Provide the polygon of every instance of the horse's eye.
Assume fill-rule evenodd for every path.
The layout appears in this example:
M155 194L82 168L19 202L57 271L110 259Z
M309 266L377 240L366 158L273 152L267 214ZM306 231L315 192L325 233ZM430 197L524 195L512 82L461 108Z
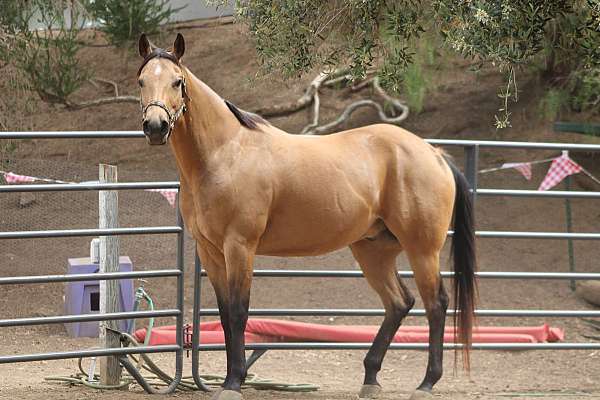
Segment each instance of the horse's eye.
M173 83L173 87L176 88L180 87L182 83L182 79L180 79L182 78L178 79Z
M144 86L144 81L140 79L139 81L138 79L139 86L142 87Z

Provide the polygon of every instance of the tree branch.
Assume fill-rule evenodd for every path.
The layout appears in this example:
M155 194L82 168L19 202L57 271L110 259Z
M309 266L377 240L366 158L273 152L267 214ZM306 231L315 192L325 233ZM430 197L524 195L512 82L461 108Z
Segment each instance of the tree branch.
M320 100L318 88L313 93L312 122L305 126L301 132L301 134L305 134L318 126L319 122L320 112Z
M197 24L174 24L166 28L167 31L175 31L183 29L209 28L223 25L227 25L235 23L235 17L231 16L223 16L221 17L217 17L205 20Z
M346 70L341 69L337 69L330 73L322 72L316 77L313 80L300 98L293 102L265 107L259 108L252 111L264 117L273 117L287 115L298 111L308 106L313 100L314 95L325 81L330 78L337 77L340 75L345 74Z
M92 78L91 81L94 82L92 81L100 82L105 84L110 85L114 88L114 96L116 97L120 97L119 95L118 84L115 82L107 79L99 78Z
M135 96L117 96L111 97L98 99L89 101L80 102L76 102L66 101L65 104L67 108L74 110L78 110L94 106L98 106L102 105L120 103L139 103L140 99Z
M312 104L311 113L311 121L302 129L301 134L323 134L328 133L350 118L353 112L362 107L370 107L376 109L380 120L386 123L397 124L405 120L409 114L409 107L398 99L391 96L381 88L378 77L372 77L357 83L349 88L355 93L369 86L373 87L375 95L391 106L393 115L388 116L382 105L373 100L365 99L350 104L337 119L324 125L319 126L320 112L320 98L319 91L322 86L330 87L343 82L350 82L352 78L346 69L337 69L331 72L322 72L312 80L302 96L297 100L293 102L252 110L256 113L265 117L270 117L286 115L296 112Z
M382 122L393 124L398 124L406 119L409 114L409 108L403 102L389 95L381 88L378 77L374 77L354 86L353 90L359 90L365 87L369 84L372 84L376 94L391 105L394 111L400 112L398 116L388 116L381 105L374 100L366 99L360 100L348 105L339 117L333 121L323 125L319 126L318 121L318 109L313 110L313 122L303 128L301 133L306 134L317 135L329 133L344 122L348 120L355 111L360 108L367 107L374 108L378 112L379 118Z

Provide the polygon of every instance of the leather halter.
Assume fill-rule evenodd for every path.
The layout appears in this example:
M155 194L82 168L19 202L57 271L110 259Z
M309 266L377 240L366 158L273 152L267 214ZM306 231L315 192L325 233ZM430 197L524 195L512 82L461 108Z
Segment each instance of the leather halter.
M150 101L145 107L140 98L140 105L142 113L142 121L146 120L146 114L148 109L153 106L159 107L165 111L168 117L169 121L169 130L166 136L169 136L174 126L177 121L187 110L186 102L188 98L187 94L185 78L182 78L182 97L183 101L180 107L174 112L170 111L169 109L163 101L157 100Z

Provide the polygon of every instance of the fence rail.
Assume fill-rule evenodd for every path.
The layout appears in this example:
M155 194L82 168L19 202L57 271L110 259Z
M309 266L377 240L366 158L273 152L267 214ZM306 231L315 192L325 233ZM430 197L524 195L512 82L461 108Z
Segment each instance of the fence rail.
M0 277L0 285L71 282L93 280L106 280L171 277L177 279L176 308L164 310L24 318L0 320L0 327L8 327L58 323L155 317L176 317L177 345L106 349L82 350L19 355L0 356L0 364L59 359L147 353L175 352L176 366L176 384L180 380L183 364L183 320L184 312L183 281L184 277L183 244L184 231L182 218L178 209L176 226L118 228L112 229L83 229L0 232L0 239L21 239L153 234L177 234L177 256L175 269L74 275L51 275L8 277ZM480 148L600 151L600 145L583 144L429 139L429 143L440 146L456 146L465 148L465 175L471 185L473 198L496 196L536 198L563 198L600 199L600 192L564 191L537 192L532 190L482 189L477 187L477 174ZM158 182L96 183L0 185L0 193L97 191L106 190L179 189L179 181ZM142 131L78 131L74 132L0 132L0 139L144 139ZM385 311L377 309L252 309L250 315L276 316L382 316ZM485 271L476 273L479 279L600 280L600 273L524 272ZM479 238L514 239L587 240L600 240L600 233L485 231L476 231ZM600 318L600 310L482 310L475 311L480 317L542 317L565 318L581 317ZM600 349L600 343L517 343L511 344L475 343L472 348L482 350L551 350ZM292 270L258 269L253 272L256 277L280 278L284 277L321 278L356 278L364 276L361 271L341 270ZM264 343L248 345L249 350L277 349L282 350L341 350L368 349L371 343ZM201 277L206 275L197 261L195 277L193 322L197 327L201 316L218 316L218 309L202 309L200 303ZM199 333L193 334L192 369L194 380L202 387L199 377L199 351L224 350L224 345L199 345ZM393 343L390 347L394 349L427 350L428 344ZM399 276L409 278L414 276L411 271L398 271ZM420 316L425 314L423 309L411 311L411 315ZM445 344L444 349L452 349L461 345ZM441 272L444 278L452 277L453 272Z
M26 326L63 323L88 322L112 320L120 320L136 318L172 317L181 315L180 310L174 309L166 310L144 311L126 312L104 313L100 313L76 315L37 317L13 319L8 319L0 320L0 327Z
M174 269L168 269L164 270L136 271L102 273L94 273L70 275L41 275L14 277L0 277L0 285L30 284L47 283L58 283L67 282L111 280L115 280L135 278L148 278L171 277L177 277L181 275L181 271Z
M350 316L356 317L361 316L367 317L380 316L385 316L385 309L249 309L249 316L267 316L271 317L278 316ZM499 310L484 309L482 310L475 310L475 315L481 317L543 317L566 318L593 318L600 317L600 310L507 310L509 309ZM218 309L199 309L199 316L219 316ZM425 309L413 309L407 314L411 316L426 316ZM454 310L447 310L447 316L454 316Z
M474 274L480 279L524 279L547 280L600 280L600 273L571 273L549 272L485 272L481 271ZM260 269L254 271L253 277L277 277L281 278L286 277L319 278L355 278L364 276L362 271L340 270L286 270ZM402 278L410 278L414 277L413 271L397 271L398 276ZM449 278L454 276L454 272L450 271L442 271L440 275L444 278ZM208 276L203 269L201 273L203 277Z
M259 343L246 345L246 350L355 350L367 350L371 347L371 342L361 343L333 343L311 342L305 342L283 343L277 342L275 343ZM600 346L596 343L514 343L510 344L500 343L473 343L472 348L476 350L597 350ZM391 343L389 348L395 350L428 350L428 343ZM219 351L225 349L225 345L215 344L198 345L198 350L209 351ZM462 348L461 344L443 343L443 350L452 350Z
M106 349L100 349L80 350L64 352L56 352L32 354L7 356L0 356L0 364L23 362L54 360L90 357L96 357L114 355L145 354L171 352L180 352L182 348L178 345L158 345L156 346L146 346Z
M32 184L10 185L0 185L0 193L45 192L61 191L59 192L82 191L117 190L131 190L164 189L179 189L180 185L179 182L129 182L127 183L84 183L50 184Z
M72 237L88 237L107 236L153 234L170 234L183 232L183 228L178 226L168 226L164 227L144 227L122 228L102 229L98 228L86 229L49 230L27 231L0 232L0 239L22 239L45 238Z
M478 147L483 148L504 148L550 150L567 150L600 151L600 145L590 144L556 143L534 142L504 141L474 140L432 139L424 139L431 144L441 146L456 146L466 148ZM37 132L0 132L0 139L101 139L112 139L145 138L143 131L71 131L67 132L45 131L39 131Z

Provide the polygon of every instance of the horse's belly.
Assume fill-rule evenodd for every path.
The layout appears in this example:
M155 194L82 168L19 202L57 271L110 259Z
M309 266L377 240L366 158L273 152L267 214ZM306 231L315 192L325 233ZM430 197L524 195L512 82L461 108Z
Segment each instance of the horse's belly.
M339 210L312 210L308 212L300 210L292 215L280 214L275 213L267 224L267 228L262 236L257 250L258 254L278 256L303 256L318 255L337 250L361 239L376 222L376 218L368 207L365 206L343 212Z
M333 232L322 231L309 238L303 237L295 239L292 236L284 238L280 235L270 235L267 231L261 240L256 254L274 256L313 256L328 253L344 247L360 239L361 235L345 235L341 236Z

